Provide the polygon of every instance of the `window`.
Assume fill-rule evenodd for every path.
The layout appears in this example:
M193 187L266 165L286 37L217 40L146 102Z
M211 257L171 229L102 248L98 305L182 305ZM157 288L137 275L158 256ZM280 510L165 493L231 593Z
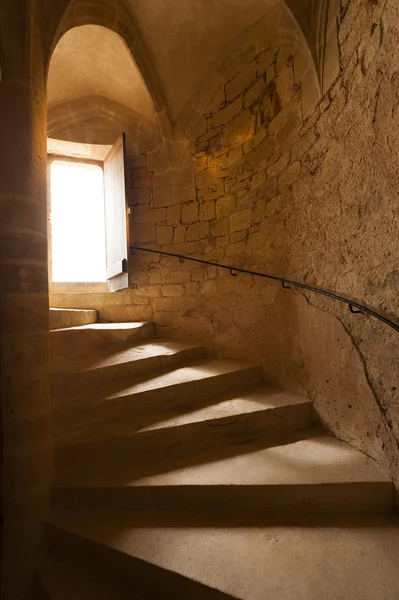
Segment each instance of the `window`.
M51 165L51 211L52 233L52 282L75 283L106 282L106 249L104 195L104 176L103 169L98 166L76 162L54 161Z

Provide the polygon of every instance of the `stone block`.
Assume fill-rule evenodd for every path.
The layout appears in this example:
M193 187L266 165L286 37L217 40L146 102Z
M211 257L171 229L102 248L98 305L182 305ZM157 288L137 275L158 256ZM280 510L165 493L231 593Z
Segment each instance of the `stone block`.
M187 283L184 286L184 288L186 296L194 295L198 295L197 294L199 290L199 283L195 281Z
M211 101L209 105L208 106L208 111L212 113L217 113L226 102L225 86L222 84L220 84L217 90L213 96Z
M234 209L236 205L236 201L234 195L226 195L216 201L216 216L218 219L222 218L231 214Z
M164 249L167 252L169 252L181 255L185 255L194 254L196 249L195 244L194 242L187 242L183 243L178 243L165 246Z
M186 233L186 237L187 241L194 241L203 239L209 237L209 222L205 221L203 222L198 222L193 224L189 226Z
M263 171L256 172L252 178L251 183L251 190L253 190L265 183L266 179L266 174L265 170L261 170Z
M213 186L212 191L207 190L207 194L202 192L197 195L205 202L209 201L216 200L224 195L225 191L224 184L224 180L218 180L215 186Z
M136 292L137 296L153 297L155 298L160 296L161 285L142 285L137 287Z
M155 243L155 223L144 223L139 225L133 225L132 230L131 238L132 242L145 243Z
M226 236L218 237L216 240L216 245L218 248L221 247L223 248L229 245L230 241L230 239L229 235L224 235Z
M286 187L291 185L299 179L301 172L301 163L298 161L291 165L279 176L278 181L278 187L279 191L283 190Z
M191 273L191 277L193 281L202 281L204 278L204 270L203 268L199 268L197 269L193 269Z
M223 130L222 125L213 128L208 132L197 139L197 151L204 151L208 153L216 151L221 146L221 142Z
M222 218L224 219L219 219L215 220L210 223L210 232L213 237L219 237L227 235L229 231L229 222L227 218Z
M167 214L166 219L167 225L176 225L180 224L181 214L181 208L182 208L181 204L177 204L168 208L167 209Z
M150 284L164 284L169 282L169 269L168 269L164 267L155 267L157 268L150 269L148 272L148 279Z
M243 241L236 243L230 245L226 247L226 257L235 256L233 255L245 254L246 250L246 243Z
M256 148L264 141L267 136L267 130L266 126L262 126L252 138L246 142L245 143L243 147L244 153L247 154L251 152Z
M266 199L262 198L258 200L257 200L254 206L253 210L252 221L255 223L260 223L264 218L265 204L265 200Z
M149 204L151 197L151 187L140 189L133 189L129 191L128 196L128 202L129 206L134 206L142 204Z
M217 262L219 262L223 260L225 253L223 248L212 248L206 255L206 260Z
M154 312L170 312L174 310L174 300L171 299L173 298L160 298L152 300L152 305Z
M219 178L220 180L220 175L217 169L212 169L208 168L207 170L196 172L196 186L198 190L207 189L212 188L217 185Z
M241 230L249 228L251 225L251 209L245 209L241 211L234 214L230 217L230 232L233 233L237 231L241 231Z
M156 229L156 243L160 245L162 245L169 244L173 242L173 227L171 226L157 226Z
M244 96L244 106L247 108L258 102L262 100L266 90L266 85L263 75L251 86Z
M257 63L253 61L250 65L246 65L242 70L225 85L226 97L228 103L241 94L241 92L247 89L256 78L257 68Z
M186 228L181 225L176 226L178 227L174 227L174 229L173 242L179 244L185 242L186 232Z
M266 124L273 120L278 113L280 112L281 108L281 104L280 99L277 92L276 84L273 80L273 82L269 83L266 89L266 93L263 100L263 113L264 123Z
M284 106L289 103L289 102L295 93L295 81L292 60L290 60L279 72L276 79L276 84L277 90L282 106Z
M132 176L133 180L132 183L132 189L133 191L139 189L139 190L143 189L147 189L152 186L152 177L148 176L145 169L139 171L143 171L143 174L138 177L135 175L136 171L137 170L133 171Z
M175 297L182 296L184 292L184 287L181 285L175 284L177 285L166 285L162 286L161 291L161 295L164 296L171 297Z
M202 221L209 221L216 218L216 213L215 204L214 200L209 202L205 202L199 205L199 220Z
M181 220L184 225L189 225L198 221L199 215L199 210L197 202L193 202L183 205L181 213Z
M247 231L245 230L237 232L231 234L230 239L231 243L236 243L246 239L247 235Z
M230 167L239 161L243 155L243 148L241 147L237 147L239 148L234 149L228 153L226 167Z
M238 146L242 145L254 136L255 128L255 117L248 108L234 118L225 128L223 136L223 146Z
M268 66L266 73L266 80L267 84L269 84L275 79L276 75L276 63L274 62Z
M212 126L215 127L219 125L224 125L230 122L241 110L243 106L243 99L240 95L235 101L231 102L218 112L213 115L211 119Z
M188 270L183 268L183 267L179 270L175 271L171 271L169 279L171 284L175 284L188 283L191 279L191 272Z
M134 222L138 224L147 223L157 223L162 222L166 220L166 208L162 208L154 209L148 206L136 206L133 211L133 218Z
M288 152L282 156L272 165L267 169L267 177L270 179L274 177L279 175L288 165L290 160L290 156Z
M195 158L195 170L198 171L206 169L208 165L208 155L205 154L201 156Z
M183 296L182 298L177 298L175 301L175 308L178 312L182 313L193 310L197 307L197 302L196 298Z

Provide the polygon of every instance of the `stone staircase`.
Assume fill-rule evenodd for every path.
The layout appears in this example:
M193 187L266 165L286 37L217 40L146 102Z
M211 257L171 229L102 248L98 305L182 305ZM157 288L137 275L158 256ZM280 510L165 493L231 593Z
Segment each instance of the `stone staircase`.
M207 357L204 347L190 340L161 339L152 323L98 323L95 311L62 311L51 314L51 335L55 448L55 473L52 494L53 513L47 528L49 559L40 571L42 597L57 600L70 600L78 598L168 600L236 598L243 600L334 600L395 600L399 586L399 526L394 514L394 491L392 483L371 459L322 430L310 400L275 389L264 381L261 369L256 365Z

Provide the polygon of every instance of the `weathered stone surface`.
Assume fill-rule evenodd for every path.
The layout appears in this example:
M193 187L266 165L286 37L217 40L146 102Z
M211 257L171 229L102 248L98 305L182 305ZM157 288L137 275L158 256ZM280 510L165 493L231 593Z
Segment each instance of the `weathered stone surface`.
M194 202L182 206L181 217L183 225L188 225L192 223L195 223L198 219L199 214L199 210L198 203Z
M339 37L342 72L308 117L309 98L316 95L308 80L299 87L294 77L307 68L298 59L293 48L273 48L254 54L253 61L241 64L225 83L225 105L221 85L218 101L209 105L206 118L211 129L196 141L197 200L181 214L182 224L188 227L186 239L193 243L196 252L234 263L242 260L260 270L282 274L360 299L374 306L384 305L389 313L395 315L399 309L392 276L398 257L395 239L397 184L395 177L399 152L398 112L395 108L399 94L399 61L395 58L399 27L398 17L389 0L385 6L372 7L356 0L349 0L343 13ZM197 298L197 310L206 320L206 332L211 328L214 345L224 348L232 342L237 352L250 353L252 344L268 372L283 385L321 395L320 408L329 426L382 461L381 443L399 482L399 456L395 446L399 428L395 387L381 382L381 372L389 382L393 374L381 362L388 334L377 326L361 327L335 304L310 298L319 308L300 309L305 314L312 313L312 332L307 332L306 360L301 356L298 323L293 323L291 317L295 302L290 295L283 295L271 284L257 283L247 292L243 279L234 294L223 293L224 273L200 271L194 266L202 290L212 289L212 309ZM336 369L322 392L317 353L310 348L318 323L323 327L325 311L337 316L353 339L339 342L355 349L342 371L349 373L352 364L359 382L358 392L349 375L341 378ZM336 399L354 395L360 403L365 376L359 370L354 356L359 350L366 365L368 383L386 408L382 413L367 403L363 414L347 408ZM274 359L275 347L265 339L280 340L279 362ZM380 21L383 13L390 24L383 36ZM379 432L372 442L369 426L372 421ZM215 201L215 218L204 222L214 211L204 203ZM223 279L220 288L214 282L217 275ZM243 331L231 323L230 314L240 326ZM350 428L343 425L350 418L354 418ZM263 332L262 341L257 342L259 329ZM259 314L266 316L259 324Z
M209 221L215 218L216 214L215 202L209 201L211 202L205 202L200 204L199 209L199 220L202 221Z
M139 224L146 223L158 223L166 220L166 208L151 209L149 206L137 206L132 210L134 210L133 215L134 222Z
M209 233L209 222L198 222L189 226L187 230L186 237L187 241L201 240L208 237Z
M173 227L171 226L157 226L156 229L156 243L160 245L169 244L173 242Z
M243 230L248 228L251 224L251 213L250 209L247 209L234 214L230 218L230 233Z
M242 145L254 135L255 121L254 115L247 109L243 111L232 120L225 128L223 138L223 145L228 147Z

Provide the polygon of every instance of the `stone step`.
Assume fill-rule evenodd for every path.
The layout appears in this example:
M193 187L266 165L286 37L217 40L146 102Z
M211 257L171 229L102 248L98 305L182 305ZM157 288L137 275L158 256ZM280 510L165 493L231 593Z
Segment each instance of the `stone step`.
M141 415L154 411L173 410L183 406L188 406L204 397L223 393L246 386L260 385L264 380L261 367L236 361L224 360L205 360L198 363L148 377L110 381L99 390L94 390L93 394L74 398L69 398L55 406L55 415L58 426L66 429L88 422L108 422L126 420L132 423L138 421Z
M226 398L209 396L188 410L143 414L137 422L130 422L125 419L114 424L107 423L90 424L59 440L55 449L55 459L57 479L69 473L73 478L78 476L84 480L93 475L93 464L100 464L101 472L111 472L114 468L125 470L140 462L140 469L146 463L149 469L155 463L159 464L161 456L186 456L207 448L214 448L228 444L243 444L259 439L274 438L279 435L309 428L312 424L312 402L302 397L274 390L265 386L254 391L236 395L229 394ZM214 404L210 404L213 398Z
M60 562L54 560L47 560L45 564L40 567L39 574L41 593L42 600L145 600L143 596L135 593L130 585L128 590L124 590L111 584L106 578L96 577L95 569L90 569L87 564L79 566L75 564L70 560L64 560Z
M313 431L275 439L273 445L264 440L241 446L225 447L222 454L213 448L201 453L162 461L158 466L158 472L140 476L134 466L129 478L129 471L118 475L107 474L86 485L55 487L53 491L54 505L58 507L141 510L146 509L197 510L207 514L213 519L215 512L256 513L271 511L389 511L394 507L394 491L393 484L372 459L333 437Z
M289 525L272 522L247 526L229 526L215 520L212 526L203 523L199 513L189 526L181 513L175 512L175 521L170 525L157 523L155 515L126 511L86 512L72 511L58 516L47 530L52 551L70 555L85 565L92 563L113 582L124 582L126 586L142 592L145 598L158 600L185 599L201 600L216 599L262 600L273 598L282 600L397 600L399 585L399 520L392 515L308 515L299 523Z
M49 322L50 330L57 330L61 329L87 325L97 323L98 314L96 310L65 309L50 308L50 313Z
M79 354L72 360L57 365L53 364L53 368L59 368L52 376L53 403L68 401L73 397L85 395L96 397L97 393L101 395L103 387L110 381L114 382L129 377L138 377L150 373L155 373L191 361L197 361L205 358L206 352L203 346L194 342L179 340L154 339L139 345L113 349L98 349L89 353Z
M76 360L76 356L82 356L102 348L107 350L120 346L134 345L141 341L153 338L155 335L155 325L151 322L134 322L130 323L98 323L84 326L59 329L50 332L50 342L53 367L55 371L60 370L65 362Z
M97 522L97 515L91 513L83 515L77 513L74 525L69 523L67 518L48 524L46 530L47 542L51 549L52 555L57 557L58 561L71 561L72 556L76 562L86 565L91 571L95 567L101 580L108 583L108 587L114 587L122 588L128 599L136 600L234 600L231 596L171 570L168 570L124 552L115 544L118 534L123 536L124 530L114 531L115 539L109 539L107 544L102 538L111 524L104 519L97 531L97 538L79 532L79 524L82 519L86 519L86 524L89 528L91 522ZM88 599L109 600L106 596L87 595ZM61 596L59 600L72 600L74 596L70 598ZM129 519L129 513L125 510L125 515ZM118 594L114 600L120 600Z

